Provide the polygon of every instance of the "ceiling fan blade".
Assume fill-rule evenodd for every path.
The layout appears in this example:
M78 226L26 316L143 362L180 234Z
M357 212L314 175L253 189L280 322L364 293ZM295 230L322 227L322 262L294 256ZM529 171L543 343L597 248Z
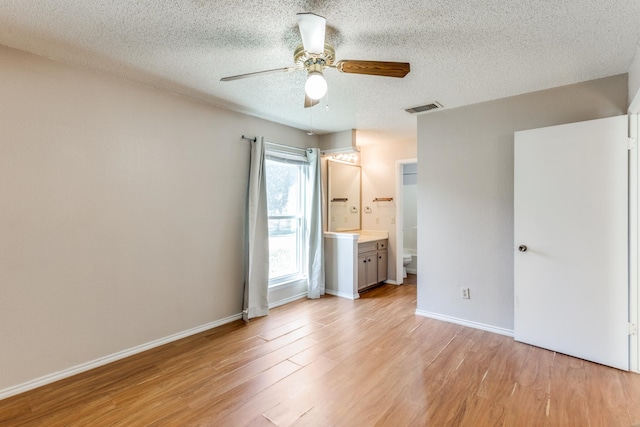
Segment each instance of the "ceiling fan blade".
M325 18L312 13L298 13L297 16L298 24L304 48L308 52L312 54L322 54L324 51L325 38L326 22Z
M221 78L221 81L229 81L246 78L252 77L260 75L270 74L284 72L288 72L292 71L296 69L295 67L286 67L284 68L274 69L256 72L249 73L238 75Z
M304 108L307 108L312 107L316 105L321 101L319 100L315 100L311 98L305 93L305 97Z
M410 72L410 64L402 62L360 61L362 60L342 60L335 63L335 68L341 72L348 73L384 76L401 78Z

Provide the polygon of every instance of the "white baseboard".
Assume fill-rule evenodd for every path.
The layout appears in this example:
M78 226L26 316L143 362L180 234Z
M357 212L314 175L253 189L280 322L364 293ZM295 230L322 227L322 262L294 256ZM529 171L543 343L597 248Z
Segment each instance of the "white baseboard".
M417 269L412 269L408 268L406 269L407 273L413 274L417 274Z
M398 283L396 281L392 280L387 280L383 283L387 284L398 285Z
M299 299L306 298L308 294L309 293L306 292L299 294L273 303L269 302L269 309L271 309L279 306L284 305L290 302L292 302Z
M419 316L430 318L443 321L461 325L494 333L510 337L514 337L514 331L512 330L502 328L480 323L435 313L416 309L415 314Z
M0 390L0 400L52 383L72 376L116 361L142 352L213 328L238 320L242 319L242 314L241 313L203 325L150 342L125 350L59 371L6 389Z
M360 297L358 293L354 295L335 291L330 289L325 289L325 293L331 295L335 296L352 300L359 299Z

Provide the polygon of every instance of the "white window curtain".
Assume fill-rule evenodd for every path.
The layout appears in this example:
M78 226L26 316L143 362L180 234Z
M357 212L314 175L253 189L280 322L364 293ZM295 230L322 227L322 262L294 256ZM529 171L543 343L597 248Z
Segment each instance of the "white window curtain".
M322 192L319 149L315 148L307 151L307 157L308 161L306 211L305 213L306 225L306 239L307 243L306 250L308 289L308 297L313 299L318 298L325 293L324 256L323 244L322 215Z
M264 138L260 137L251 142L249 181L245 230L245 281L243 311L243 319L247 321L252 318L267 315L268 311L269 254L268 222L265 171L264 165L265 159L265 145Z

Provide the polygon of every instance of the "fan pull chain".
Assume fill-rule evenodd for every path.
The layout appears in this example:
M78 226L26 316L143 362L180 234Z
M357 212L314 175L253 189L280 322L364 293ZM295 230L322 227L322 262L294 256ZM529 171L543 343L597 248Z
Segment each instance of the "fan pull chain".
M314 135L313 128L313 111L314 110L310 109L310 130L306 133L309 135Z

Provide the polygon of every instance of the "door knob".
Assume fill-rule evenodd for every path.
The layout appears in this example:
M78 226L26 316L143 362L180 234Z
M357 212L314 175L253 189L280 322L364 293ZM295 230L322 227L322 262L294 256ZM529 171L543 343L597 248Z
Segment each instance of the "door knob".
M518 248L519 251L522 252L526 252L528 248L527 247L526 245L520 245Z

